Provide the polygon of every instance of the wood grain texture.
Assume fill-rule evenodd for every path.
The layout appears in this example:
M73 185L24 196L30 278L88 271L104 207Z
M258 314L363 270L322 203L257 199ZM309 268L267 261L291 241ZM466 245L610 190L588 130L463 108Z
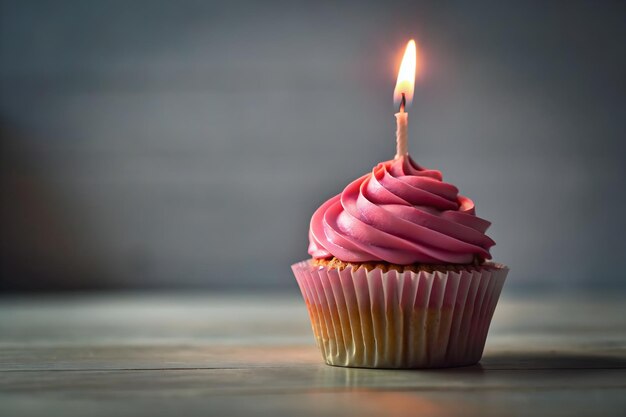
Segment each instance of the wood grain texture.
M163 416L173 414L223 416L262 415L272 416L379 415L400 416L415 414L422 416L577 415L620 415L626 407L626 308L616 299L579 297L503 299L498 307L483 360L476 366L443 370L411 371L352 369L325 366L314 344L303 303L295 296L237 295L135 295L8 299L0 300L0 415L95 416L127 415L134 416Z

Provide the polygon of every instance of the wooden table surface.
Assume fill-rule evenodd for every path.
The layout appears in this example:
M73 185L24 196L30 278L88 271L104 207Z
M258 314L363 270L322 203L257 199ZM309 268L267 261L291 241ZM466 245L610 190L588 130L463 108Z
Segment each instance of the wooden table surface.
M444 370L406 371L337 368L324 365L313 340L304 304L297 294L272 295L148 294L96 295L52 297L0 298L0 415L93 416L238 416L242 415L267 416L410 416L525 416L552 415L609 416L626 415L626 308L620 296L547 296L507 297L506 292L496 311L482 362L476 366Z

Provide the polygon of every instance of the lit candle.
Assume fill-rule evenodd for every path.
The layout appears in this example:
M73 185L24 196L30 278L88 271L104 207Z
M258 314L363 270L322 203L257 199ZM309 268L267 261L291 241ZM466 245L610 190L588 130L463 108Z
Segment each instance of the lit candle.
M416 45L414 40L410 40L407 45L401 64L399 71L396 85L394 91L394 105L399 107L399 112L395 114L397 125L396 137L397 145L396 159L404 155L408 155L407 138L408 114L405 110L412 101L413 97L416 67Z

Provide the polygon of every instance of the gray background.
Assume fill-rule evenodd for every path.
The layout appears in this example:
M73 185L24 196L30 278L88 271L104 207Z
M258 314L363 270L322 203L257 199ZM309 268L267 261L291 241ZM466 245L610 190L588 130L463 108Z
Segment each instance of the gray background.
M626 3L609 1L567 2L318 2L168 1L130 1L0 1L0 116L1 140L0 289L4 291L100 288L296 288L288 265L306 257L308 220L314 209L348 182L395 153L392 93L404 42L415 36L426 63L410 113L410 152L420 164L436 169L476 202L479 215L494 222L489 234L495 239L494 258L512 266L508 291L624 288L626 173Z

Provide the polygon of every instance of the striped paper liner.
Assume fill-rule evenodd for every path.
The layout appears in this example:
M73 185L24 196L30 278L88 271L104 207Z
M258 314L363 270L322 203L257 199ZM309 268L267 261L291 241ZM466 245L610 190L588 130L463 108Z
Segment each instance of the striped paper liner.
M508 271L506 266L493 263L475 267L469 266L461 272L448 271L440 272L384 271L378 267L372 270L347 268L342 269L313 266L308 260L293 264L292 268L307 306L315 338L326 364L338 366L374 368L438 368L476 364L481 358L491 320Z

